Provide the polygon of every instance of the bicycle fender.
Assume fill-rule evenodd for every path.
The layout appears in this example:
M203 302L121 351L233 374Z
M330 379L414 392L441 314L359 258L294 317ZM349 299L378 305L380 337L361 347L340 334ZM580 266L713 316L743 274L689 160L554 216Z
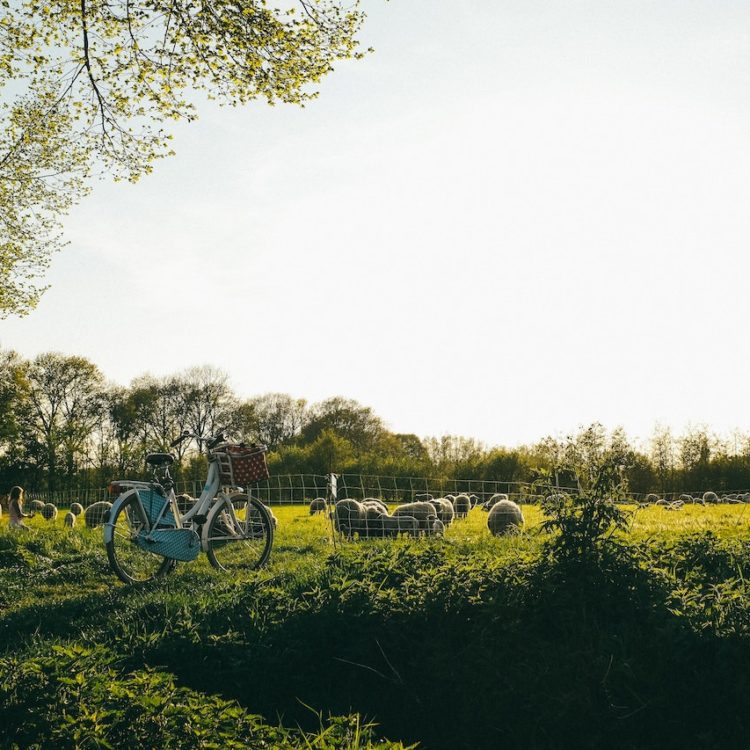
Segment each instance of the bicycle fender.
M138 491L134 488L125 491L125 492L118 496L109 512L108 520L103 524L103 533L105 545L111 542L113 537L113 520L121 506L125 501L130 499Z

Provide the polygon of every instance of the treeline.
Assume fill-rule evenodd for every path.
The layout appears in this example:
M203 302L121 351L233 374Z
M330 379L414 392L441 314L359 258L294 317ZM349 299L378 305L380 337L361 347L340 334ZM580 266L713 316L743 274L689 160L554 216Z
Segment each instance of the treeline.
M530 483L543 478L567 486L587 482L587 467L599 464L604 456L613 459L633 492L750 488L750 437L739 433L727 441L700 427L674 437L668 429L657 428L645 448L636 446L620 428L610 432L596 423L567 438L546 438L528 447L488 447L473 439L456 436L426 438L390 431L371 408L339 396L313 404L278 392L241 400L230 387L227 374L211 366L197 367L163 378L143 374L126 387L108 383L96 365L82 357L45 352L29 362L13 352L0 352L0 481L5 488L16 483L37 491L60 491L102 487L116 477L145 475L143 459L146 452L169 450L170 441L184 429L206 436L224 427L237 439L267 444L273 474L324 474L329 472L407 477L455 478ZM173 472L178 479L193 480L205 477L206 461L194 445L183 444L174 450L178 459Z

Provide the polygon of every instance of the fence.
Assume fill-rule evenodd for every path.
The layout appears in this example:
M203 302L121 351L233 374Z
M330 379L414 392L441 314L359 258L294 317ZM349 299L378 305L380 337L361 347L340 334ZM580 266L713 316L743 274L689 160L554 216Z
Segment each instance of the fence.
M480 504L496 493L504 493L518 503L537 502L542 493L527 483L488 480L412 477L354 474L336 474L337 497L359 499L374 497L390 503L411 502L426 494L436 497L461 494L476 495ZM316 497L331 499L329 475L289 474L273 476L249 488L250 493L269 505L283 505L306 504ZM59 507L68 507L73 501L87 506L96 501L112 499L107 488L78 488L52 492L26 492L27 501L36 499L53 503ZM175 492L198 497L203 489L204 480L189 480L176 483ZM719 498L726 502L741 501L750 496L749 489L720 493ZM658 493L658 497L670 501L676 500L682 495L701 498L703 490L690 492ZM648 496L644 494L631 494L628 499L635 503L644 502ZM556 491L574 494L578 492L577 488L559 487Z

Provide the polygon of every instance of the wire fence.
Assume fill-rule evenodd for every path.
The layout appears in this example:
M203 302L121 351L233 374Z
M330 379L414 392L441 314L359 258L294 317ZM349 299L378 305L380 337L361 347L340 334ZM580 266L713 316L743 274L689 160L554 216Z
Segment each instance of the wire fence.
M577 487L540 488L529 483L504 481L450 478L402 477L371 474L335 474L336 492L331 492L331 475L299 474L273 475L246 490L268 505L296 505L309 504L314 498L337 499L350 498L358 500L376 498L387 503L399 503L412 502L430 495L435 498L463 494L474 496L478 504L485 502L494 495L500 493L520 504L535 503L551 492L575 495L580 491ZM631 493L621 502L639 504L686 502L750 503L750 488L717 493L701 490L647 493ZM82 487L55 491L26 491L26 499L52 503L61 508L68 507L75 501L86 507L97 501L113 499L107 487L99 488ZM177 481L174 492L197 497L202 493L204 480Z

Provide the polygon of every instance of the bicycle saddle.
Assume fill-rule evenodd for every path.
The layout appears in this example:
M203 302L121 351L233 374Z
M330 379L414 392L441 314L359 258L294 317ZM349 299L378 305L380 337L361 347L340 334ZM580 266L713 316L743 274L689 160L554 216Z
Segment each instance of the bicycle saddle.
M168 466L175 462L175 457L170 453L151 453L146 455L145 461L148 465L155 466Z

